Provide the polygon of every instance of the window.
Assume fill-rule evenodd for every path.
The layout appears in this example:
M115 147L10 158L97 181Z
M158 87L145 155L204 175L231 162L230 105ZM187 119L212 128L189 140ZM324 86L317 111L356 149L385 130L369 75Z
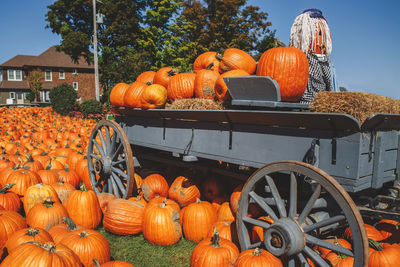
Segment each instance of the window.
M22 81L22 71L20 70L15 70L9 69L8 72L8 80L11 81Z
M0 71L0 82L2 82L3 78L3 74L1 69Z
M77 75L78 73L77 69L73 69L73 70L72 74Z
M10 92L10 96L9 94L10 98L9 96L10 99L15 99L15 92Z
M74 89L77 90L78 90L78 82L73 82L73 84L72 84Z
M22 100L23 98L23 92L17 92L17 100Z
M59 73L59 79L65 79L65 74L64 70L60 70Z
M27 100L28 98L28 93L26 91L24 94L24 100Z
M50 70L45 70L45 81L52 81L52 71Z

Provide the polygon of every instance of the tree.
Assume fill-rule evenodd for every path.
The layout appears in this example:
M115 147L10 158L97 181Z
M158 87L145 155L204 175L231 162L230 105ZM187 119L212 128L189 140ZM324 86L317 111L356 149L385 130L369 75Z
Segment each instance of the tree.
M50 90L50 102L52 107L54 111L61 115L66 115L71 111L72 111L74 106L75 106L77 99L77 94L75 90L72 86L65 83L62 84Z
M39 94L40 90L42 90L43 87L42 80L43 73L38 69L32 71L30 76L29 79L29 85L31 92L28 97L31 102L34 101L35 101L39 98Z
M262 54L269 49L276 47L279 47L286 46L283 42L278 39L280 38L275 37L276 31L275 29L274 31L272 31L267 35L259 42L257 43L256 48L256 53L254 57L256 61L258 61Z

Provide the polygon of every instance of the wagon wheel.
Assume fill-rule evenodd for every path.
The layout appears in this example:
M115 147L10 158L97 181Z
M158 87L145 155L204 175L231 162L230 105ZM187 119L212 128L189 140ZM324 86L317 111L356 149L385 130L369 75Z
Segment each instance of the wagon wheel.
M255 172L247 181L242 190L237 215L237 229L242 250L263 246L274 255L281 258L286 266L310 266L306 258L312 259L319 266L331 266L313 250L314 246L324 247L341 254L354 257L354 267L368 266L368 241L362 218L352 199L339 183L327 173L311 165L302 162L290 161L283 161L266 165ZM319 231L323 228L341 225L348 223L353 237L352 251L332 244L319 237ZM329 214L330 216L319 221L311 221L309 217L314 209L318 208L316 202L321 203L321 195L338 204L328 207L329 211L336 210L335 214ZM251 240L250 235L253 226L259 226L263 228L263 241ZM272 219L271 223L250 216L254 207L258 208ZM305 192L300 187L302 180L309 182L310 192L306 197L300 199L299 195ZM276 185L283 185L279 191Z
M93 189L96 193L105 192L113 194L118 198L120 197L125 198L130 197L136 190L136 183L134 177L134 167L132 151L127 137L120 125L113 121L105 120L101 120L94 128L90 137L88 148L88 166L91 184Z

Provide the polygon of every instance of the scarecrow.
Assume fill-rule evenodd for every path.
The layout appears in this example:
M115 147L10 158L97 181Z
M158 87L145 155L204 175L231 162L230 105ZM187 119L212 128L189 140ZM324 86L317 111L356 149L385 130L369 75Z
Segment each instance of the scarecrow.
M310 103L313 99L316 93L323 91L335 91L334 80L334 70L329 58L332 50L332 42L328 24L321 11L317 9L307 9L301 14L297 16L291 28L290 39L290 45L299 49L305 52L307 56L309 64L309 74L307 87L300 101L302 103Z

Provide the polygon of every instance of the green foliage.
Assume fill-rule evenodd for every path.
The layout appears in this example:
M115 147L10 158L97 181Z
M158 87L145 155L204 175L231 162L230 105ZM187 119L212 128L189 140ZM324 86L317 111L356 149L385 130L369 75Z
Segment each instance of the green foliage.
M153 245L144 239L143 234L132 236L116 236L104 230L104 227L97 230L106 237L110 245L112 259L126 261L136 266L151 267L155 266L160 267L183 267L190 266L190 259L192 251L197 244L183 238L177 243L171 246L163 246Z
M121 82L132 83L140 73L149 70L157 70L162 67L167 66L178 68L183 72L190 71L195 58L202 53L208 51L220 52L230 47L242 49L257 57L260 52L259 47L267 47L269 42L274 42L275 34L270 31L271 22L267 21L268 15L257 7L248 5L246 0L207 0L203 1L181 0L103 0L97 2L97 11L105 15L104 23L98 25L98 37L100 81L107 94L114 84ZM58 49L67 53L75 60L82 56L90 63L93 59L91 38L93 33L92 1L82 0L55 0L48 8L46 16L47 25L53 32L61 36L61 42Z
M32 91L30 91L29 93L28 91L26 98L27 96L27 100L30 100L28 101L32 102L36 99L37 95Z
M28 95L28 100L32 102L38 98L40 90L43 88L42 79L42 72L39 70L37 69L32 71L30 76L29 79L29 85L31 92L29 93L32 93Z
M52 107L54 111L61 115L66 115L71 111L72 111L75 104L77 100L77 94L73 87L72 86L65 83L64 83L50 90L50 102Z
M90 100L83 101L80 106L80 110L86 118L88 115L89 114L101 114L103 109L103 105L98 101L95 99L88 99Z
M262 54L269 49L276 47L282 47L286 46L284 43L277 38L275 37L276 31L272 31L267 35L257 44L256 49L257 52L255 56L254 57L256 61L258 61Z

